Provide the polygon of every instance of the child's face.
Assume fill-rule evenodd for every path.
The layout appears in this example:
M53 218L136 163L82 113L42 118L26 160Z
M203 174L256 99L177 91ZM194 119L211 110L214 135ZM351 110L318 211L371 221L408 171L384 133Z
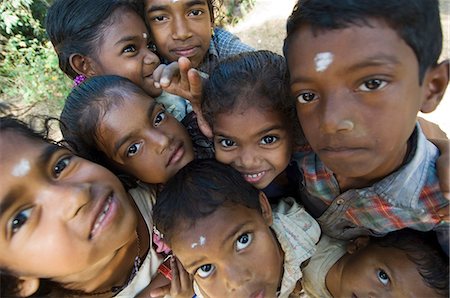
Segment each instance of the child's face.
M143 20L137 13L128 10L118 9L112 15L113 22L104 30L93 67L96 75L118 75L127 78L147 92L151 96L156 97L161 94L161 89L155 88L152 74L160 63L159 57L148 48L150 36Z
M292 138L290 134L287 130L285 121L279 113L252 106L247 108L235 110L229 113L224 113L217 115L213 126L215 153L216 159L222 163L229 164L243 175L244 179L252 184L259 189L262 189L269 185L279 174L283 172L289 163L292 151Z
M159 53L166 59L170 61L177 61L180 56L190 58L193 67L198 67L203 60L210 46L212 22L207 0L200 0L196 1L186 0L145 0L146 21L149 26Z
M123 247L135 239L134 233L137 223L136 212L127 193L118 179L111 172L100 166L75 156L69 150L35 139L31 139L16 133L5 131L0 136L0 158L2 178L0 193L0 252L0 266L8 268L19 275L32 278L47 277L59 282L79 284L91 280L95 284L99 285L93 276L98 276Z
M359 250L353 254L346 254L344 263L340 268L340 289L336 292L331 294L335 297L436 297L436 292L431 288L426 285L416 268L416 264L411 261L403 250L391 247L383 247L369 243L367 246Z
M417 114L421 107L425 97L425 89L419 85L418 61L412 49L395 32L382 22L370 20L371 26L353 26L337 30L326 30L313 33L307 25L301 28L293 35L287 58L291 78L290 85L292 95L296 98L297 115L306 137L312 148L320 158L338 177L362 179L367 182L385 176L394 170L403 162L407 149L407 141L413 131Z
M270 228L272 221L272 213L264 211L262 215L259 211L240 205L229 207L221 207L207 217L199 220L191 227L187 227L175 235L171 245L174 253L188 272L193 275L195 280L205 297L275 297L283 272L283 254L276 238Z
M150 97L136 94L130 93L126 100L117 105L112 105L101 120L97 132L101 139L97 140L99 148L103 152L122 169L144 182L151 183L164 183L184 166L194 158L192 142L184 126L164 110L163 106Z

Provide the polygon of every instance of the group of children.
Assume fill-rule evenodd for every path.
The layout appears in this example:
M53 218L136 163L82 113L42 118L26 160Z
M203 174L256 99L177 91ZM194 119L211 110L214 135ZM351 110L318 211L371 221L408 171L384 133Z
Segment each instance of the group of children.
M284 57L268 51L254 51L224 29L214 27L215 0L157 0L126 1L122 0L56 0L47 13L46 29L58 56L61 70L76 81L59 118L63 141L57 143L11 116L1 117L0 141L3 182L0 199L1 222L5 223L0 261L2 296L30 296L35 295L153 297L298 297L302 292L311 297L348 297L391 296L448 297L448 202L437 178L449 179L435 168L440 151L427 139L417 121L417 112L432 112L441 100L449 80L449 61L437 62L443 45L438 0L369 1L331 0L299 0L287 22ZM169 259L170 275L165 267Z

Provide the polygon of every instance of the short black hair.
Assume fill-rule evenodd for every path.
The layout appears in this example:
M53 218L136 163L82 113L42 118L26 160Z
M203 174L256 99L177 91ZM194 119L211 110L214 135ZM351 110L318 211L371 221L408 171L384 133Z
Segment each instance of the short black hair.
M111 17L118 8L127 9L135 12L140 16L138 6L131 1L125 0L56 0L50 7L47 12L45 23L46 30L49 38L53 45L58 56L60 69L72 79L76 77L77 73L70 65L70 56L77 53L86 56L96 56L97 50L96 42L102 38L105 29L115 21Z
M246 52L221 60L218 64L212 71L203 88L202 111L206 120L213 129L216 118L218 114L231 112L234 108L239 107L245 108L252 106L257 106L263 108L268 108L280 113L284 116L288 116L286 123L290 125L298 122L295 115L295 106L289 99L287 69L284 57L272 52L264 50L258 51Z
M442 48L442 30L440 21L438 0L320 0L299 0L287 22L287 36L284 41L283 51L286 58L292 37L301 26L310 24L312 31L341 29L352 25L363 26L370 26L368 19L377 19L383 21L399 35L413 50L417 58L419 66L419 81L421 85L425 73L429 68L437 64Z
M150 97L145 91L126 78L114 75L103 75L90 78L78 86L72 89L66 100L60 116L60 128L65 142L74 150L77 155L106 167L112 171L117 175L126 175L123 171L117 168L106 155L98 149L97 140L101 138L98 134L98 127L99 123L111 107L116 106L120 106L131 94L135 94Z
M385 237L371 237L370 243L381 247L393 247L403 251L407 254L408 259L412 261L416 266L416 268L427 286L434 289L439 296L449 297L449 258L441 248L434 231L424 232L413 230L408 228L388 233Z
M178 230L182 224L193 225L196 221L214 213L219 207L227 207L235 205L241 205L261 212L259 197L260 191L245 180L240 173L229 165L222 164L214 159L197 159L190 162L184 167L168 181L161 192L158 196L153 211L153 219L156 227L164 236L165 241L169 244L173 235L177 234Z

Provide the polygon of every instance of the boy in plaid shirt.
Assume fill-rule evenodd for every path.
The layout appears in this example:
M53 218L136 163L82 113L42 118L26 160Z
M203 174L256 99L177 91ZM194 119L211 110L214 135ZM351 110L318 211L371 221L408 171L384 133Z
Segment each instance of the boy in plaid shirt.
M290 75L290 92L296 100L297 114L304 133L310 147L294 155L304 175L303 186L305 195L303 202L308 211L316 217L324 233L336 238L350 239L363 234L378 236L407 227L421 231L436 230L443 249L448 253L448 222L442 220L437 211L448 206L448 201L440 191L435 164L440 151L425 138L417 120L417 112L432 112L440 102L449 80L448 61L437 63L442 47L442 34L439 15L439 5L437 0L403 0L399 1L379 0L306 0L299 1L288 21L284 50Z

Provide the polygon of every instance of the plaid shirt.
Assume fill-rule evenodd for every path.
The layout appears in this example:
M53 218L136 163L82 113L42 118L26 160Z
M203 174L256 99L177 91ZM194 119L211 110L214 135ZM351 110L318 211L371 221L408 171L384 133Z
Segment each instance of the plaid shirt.
M254 51L254 48L241 42L239 38L228 31L224 30L223 28L215 27L214 30L214 34L211 39L209 49L202 64L199 67L200 70L205 72L209 74L211 70L219 61L223 59L243 52L247 52Z
M407 227L422 231L428 231L434 229L441 231L448 237L448 222L441 222L436 210L449 205L448 201L441 192L435 166L435 162L439 154L438 149L426 139L418 125L409 141L413 147L406 163L398 170L369 187L361 189L351 189L341 194L338 183L333 174L310 149L297 152L293 155L304 176L301 185L304 196L302 200L305 206L317 219L321 226L323 232L338 239L351 239L360 235L368 235L381 236L389 232Z

